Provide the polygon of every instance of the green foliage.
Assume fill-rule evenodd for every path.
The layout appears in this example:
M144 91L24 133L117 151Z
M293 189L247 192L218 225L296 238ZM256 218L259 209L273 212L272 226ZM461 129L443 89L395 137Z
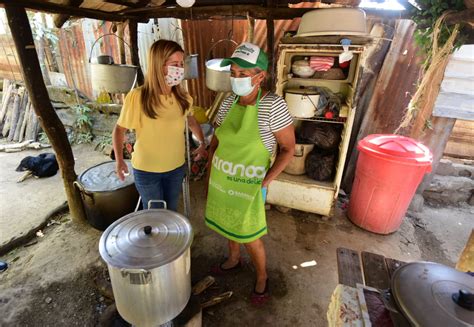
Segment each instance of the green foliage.
M76 120L74 123L74 130L72 136L72 143L80 144L87 143L91 143L94 137L92 133L92 121L89 114L93 111L87 106L82 104L77 104L72 107L76 114Z
M50 144L50 143L49 139L44 131L43 131L39 133L39 142L43 144Z
M417 23L417 29L415 35L415 41L423 53L429 56L431 53L433 30L435 24L438 18L446 11L460 11L466 9L463 0L417 0L416 3L421 9L412 8L410 12L411 18ZM442 24L439 40L439 46L444 45L452 31L455 25L449 26ZM455 45L455 49L460 47L466 41L466 36L461 32L456 41Z
M109 135L102 135L104 136L100 136L96 139L97 143L96 149L103 151L107 145L112 145L112 137Z

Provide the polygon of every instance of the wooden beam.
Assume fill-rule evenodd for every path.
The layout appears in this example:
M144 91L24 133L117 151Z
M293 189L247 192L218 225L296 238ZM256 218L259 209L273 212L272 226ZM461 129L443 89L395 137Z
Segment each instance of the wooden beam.
M129 23L130 44L131 48L131 54L132 64L138 66L137 73L137 85L141 86L144 82L144 76L142 71L141 68L139 57L138 46L138 24L136 20L130 20Z
M0 0L0 5L6 7L7 5L11 8L16 7L40 11L52 13L96 19L100 20L113 21L124 21L134 17L123 14L111 13L99 10L94 9L80 8L72 6L56 4L57 3L39 1L31 0Z
M229 5L222 5L220 6L207 6L186 8L178 7L172 8L154 7L126 10L122 13L129 15L140 15L140 17L153 18L161 18L172 17L180 19L189 19L200 20L209 19L215 17L230 17L246 19L248 12L252 18L253 17L257 19L267 19L271 11L275 19L292 19L296 17L300 17L306 12L315 9L313 8L269 8L253 5L241 5L237 6Z
M267 19L271 14L274 20L299 18L306 12L319 9L315 8L293 8L271 7L266 7L255 5L217 5L215 6L205 6L186 8L178 7L168 8L161 6L131 9L127 9L120 12L125 15L134 15L142 19L159 18L164 18L171 17L179 19L206 20L206 19L227 17L237 19L247 19L247 14L256 19ZM364 9L367 15L378 16L386 18L400 18L407 14L401 11L391 10L384 10Z
M69 21L70 15L64 14L56 14L53 19L54 21L54 23L57 28L61 28L68 19ZM68 0L63 4L66 5L76 7L76 8L80 6L83 2L83 0Z
M15 45L24 78L25 85L29 93L32 104L43 129L48 137L55 152L62 176L71 215L74 221L79 222L85 221L85 215L80 194L73 184L76 180L77 176L74 170L74 159L71 147L64 127L51 104L47 90L43 80L37 53L35 47L31 29L25 9L19 6L5 5L8 22Z

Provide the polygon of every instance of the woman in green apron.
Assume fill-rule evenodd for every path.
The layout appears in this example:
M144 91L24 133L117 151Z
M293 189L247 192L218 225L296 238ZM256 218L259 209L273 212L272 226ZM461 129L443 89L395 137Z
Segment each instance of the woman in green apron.
M216 123L217 127L210 148L208 196L205 217L206 225L228 239L229 255L225 261L211 269L214 274L221 274L234 271L241 267L240 244L244 245L256 269L256 281L251 297L252 304L262 304L269 299L265 249L261 237L267 233L264 203L267 185L281 173L293 156L295 141L292 120L286 104L282 98L261 88L266 76L268 61L266 54L256 45L249 43L243 43L237 47L231 58L223 60L221 66L231 65L231 80L233 95L224 100L219 110ZM277 144L279 149L274 164L270 167L271 158Z

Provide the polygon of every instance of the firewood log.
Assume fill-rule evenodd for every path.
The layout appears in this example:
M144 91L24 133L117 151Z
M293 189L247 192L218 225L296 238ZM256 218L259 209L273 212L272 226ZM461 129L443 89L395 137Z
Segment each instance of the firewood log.
M19 116L15 130L14 136L13 137L13 141L18 142L20 138L21 128L23 124L25 113L28 100L28 93L26 90L23 94L20 105Z
M11 121L10 130L8 136L8 141L12 141L14 137L16 128L17 128L18 122L20 115L20 110L21 104L25 90L24 87L20 87L18 91L18 94L16 98L13 106L13 110L11 116Z
M27 124L31 108L31 103L29 99L28 100L25 110L24 117L20 130L20 136L18 141L21 142L25 139L25 135L26 129Z

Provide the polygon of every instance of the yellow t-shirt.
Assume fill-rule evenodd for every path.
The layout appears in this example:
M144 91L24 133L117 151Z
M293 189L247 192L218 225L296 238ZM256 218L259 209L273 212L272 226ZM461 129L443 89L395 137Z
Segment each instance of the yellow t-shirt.
M178 102L174 95L168 96L160 95L160 99L163 105L155 109L158 116L154 119L150 118L143 113L140 94L141 88L136 88L127 94L117 124L122 127L135 130L136 136L136 140L132 157L132 166L136 169L151 172L165 172L173 170L184 164L185 160L185 119L187 114L184 116ZM192 104L192 99L189 95L188 100L191 102L190 109Z

